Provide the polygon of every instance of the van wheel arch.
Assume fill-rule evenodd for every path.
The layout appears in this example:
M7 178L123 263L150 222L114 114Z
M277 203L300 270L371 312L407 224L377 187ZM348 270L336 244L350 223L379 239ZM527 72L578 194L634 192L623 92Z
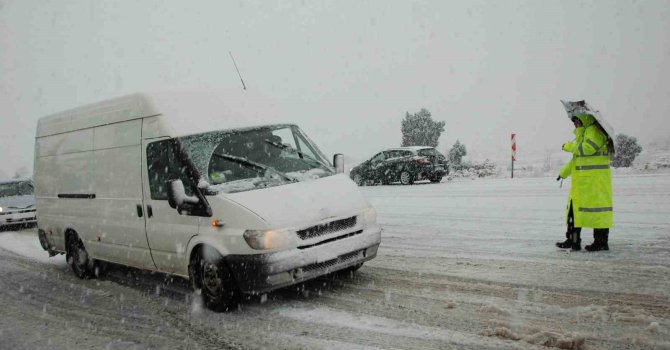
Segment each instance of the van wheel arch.
M204 304L210 309L218 312L235 310L239 304L241 293L237 283L223 255L215 248L201 242L192 249L189 259L188 272L192 287L202 298Z

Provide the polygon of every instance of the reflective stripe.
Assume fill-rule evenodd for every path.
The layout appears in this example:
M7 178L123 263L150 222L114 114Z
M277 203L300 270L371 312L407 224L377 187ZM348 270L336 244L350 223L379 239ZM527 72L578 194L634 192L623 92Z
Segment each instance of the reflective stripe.
M588 139L586 139L585 142L586 142L591 146L593 147L594 151L597 151L600 147L597 146L592 140Z
M608 156L609 154L609 152L605 151L601 152L597 152L591 155L575 155L578 157L585 157L602 156Z
M578 148L581 156L584 156L583 147L583 143L580 143Z
M600 207L598 208L579 208L579 211L582 212L608 212L613 211L613 207Z
M610 167L610 165L586 165L584 166L576 166L575 169L578 170L586 170L605 169L609 169Z

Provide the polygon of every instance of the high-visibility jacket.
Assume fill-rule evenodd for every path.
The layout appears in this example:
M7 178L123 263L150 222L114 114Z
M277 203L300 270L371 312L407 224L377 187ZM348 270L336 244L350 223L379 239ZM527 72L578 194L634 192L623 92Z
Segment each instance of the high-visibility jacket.
M566 217L572 202L573 207L574 227L609 228L613 225L613 212L612 187L610 165L611 161L607 146L608 137L596 124L595 119L592 115L582 114L576 116L582 121L582 126L574 129L575 139L563 145L563 150L572 153L572 159L561 169L559 174L562 179L572 176L572 183L566 211Z

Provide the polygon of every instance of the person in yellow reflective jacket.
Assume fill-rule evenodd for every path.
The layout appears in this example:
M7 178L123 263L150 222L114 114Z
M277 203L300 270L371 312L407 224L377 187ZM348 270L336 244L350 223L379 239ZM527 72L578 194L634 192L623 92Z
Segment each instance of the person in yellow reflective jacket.
M610 162L610 156L607 145L608 137L598 124L593 116L589 114L579 114L572 117L575 139L563 145L562 149L567 152L572 153L572 159L561 169L557 180L564 179L572 175L571 189L566 209L567 215L566 241L555 243L560 248L576 250L581 250L581 227L594 228L594 243L584 248L589 251L609 250L608 241L609 229L613 223L613 210Z

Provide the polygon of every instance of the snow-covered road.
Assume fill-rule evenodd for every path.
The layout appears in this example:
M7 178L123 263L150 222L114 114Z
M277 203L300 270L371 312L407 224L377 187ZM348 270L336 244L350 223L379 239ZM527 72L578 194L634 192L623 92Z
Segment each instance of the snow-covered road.
M0 348L31 349L100 348L121 349L168 348L363 349L537 349L549 347L595 349L639 349L670 348L670 175L618 175L614 177L615 225L610 234L610 252L571 252L555 249L554 242L564 238L564 208L570 183L561 188L550 178L491 179L461 180L428 185L363 187L362 191L377 208L384 231L378 258L367 263L355 276L341 275L309 282L301 290L285 289L245 301L239 311L225 314L212 313L198 304L184 281L166 281L166 276L113 266L105 278L81 281L69 271L62 256L49 259L39 246L34 230L0 233ZM585 244L592 240L590 229L584 231Z

